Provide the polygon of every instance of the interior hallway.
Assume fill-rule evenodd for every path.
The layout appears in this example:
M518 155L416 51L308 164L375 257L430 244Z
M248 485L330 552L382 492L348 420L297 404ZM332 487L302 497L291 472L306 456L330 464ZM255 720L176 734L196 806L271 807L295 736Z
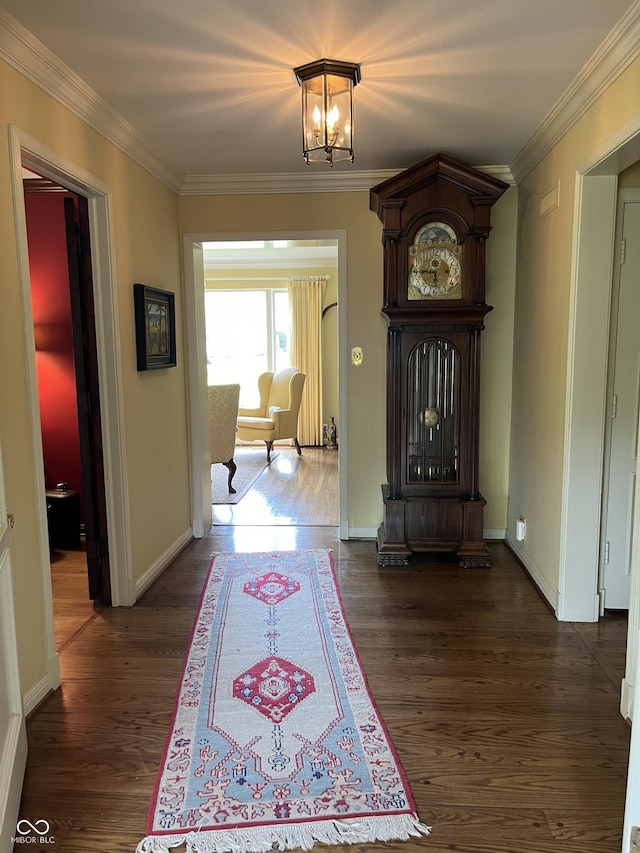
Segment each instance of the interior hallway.
M624 618L612 617L592 626L558 623L503 543L489 543L494 566L489 570L461 570L449 563L419 563L408 569L377 569L373 541L339 542L335 527L214 526L205 538L192 542L133 608L104 609L89 621L61 653L62 686L28 720L29 756L20 817L49 820L56 843L47 849L67 853L131 853L145 833L146 816L193 620L212 551L332 548L346 613L372 691L410 782L421 820L434 826L432 838L386 845L386 850L484 853L619 853L630 730L618 712L626 630ZM374 845L360 845L360 853L374 851Z

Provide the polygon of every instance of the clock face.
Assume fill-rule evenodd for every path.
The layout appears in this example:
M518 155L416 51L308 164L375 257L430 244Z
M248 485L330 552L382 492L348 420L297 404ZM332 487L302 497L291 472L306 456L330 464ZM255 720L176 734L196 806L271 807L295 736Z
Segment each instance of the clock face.
M462 297L461 280L462 269L461 260L461 247L453 230L449 225L441 222L431 222L419 230L413 243L409 248L409 269L408 300L443 299L458 299Z

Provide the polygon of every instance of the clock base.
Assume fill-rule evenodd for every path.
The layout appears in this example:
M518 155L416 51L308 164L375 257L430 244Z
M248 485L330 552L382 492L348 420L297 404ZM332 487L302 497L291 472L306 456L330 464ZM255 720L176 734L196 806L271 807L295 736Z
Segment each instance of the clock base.
M463 568L490 568L490 562L489 558L464 558L459 561L459 566Z
M403 541L392 542L387 539L384 523L380 525L377 534L377 563L379 567L400 567L409 565L409 559L411 555L410 550Z
M377 564L382 567L407 566L413 553L456 555L461 568L490 568L489 552L482 537L483 525L483 511L486 501L479 495L473 499L462 497L404 496L400 498L389 498L389 487L386 483L382 487L384 507L384 518L377 535Z

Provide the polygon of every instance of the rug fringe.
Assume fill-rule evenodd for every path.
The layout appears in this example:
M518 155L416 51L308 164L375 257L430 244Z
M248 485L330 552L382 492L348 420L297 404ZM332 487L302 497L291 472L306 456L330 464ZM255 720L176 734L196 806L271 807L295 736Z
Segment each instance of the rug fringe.
M428 836L432 828L421 823L417 817L412 815L392 815L290 824L240 828L233 830L208 830L177 835L149 836L139 843L135 853L166 853L186 843L186 853L264 853L297 849L310 850L316 842L331 845L366 843L381 841L406 840L412 837Z

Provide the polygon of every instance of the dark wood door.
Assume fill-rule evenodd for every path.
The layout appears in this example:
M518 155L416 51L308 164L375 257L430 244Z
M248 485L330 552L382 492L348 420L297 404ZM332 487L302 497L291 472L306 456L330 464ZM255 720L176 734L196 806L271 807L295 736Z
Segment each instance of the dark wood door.
M66 198L64 203L71 303L81 457L81 466L89 588L89 597L104 604L111 604L111 593L107 527L99 385L88 207L87 199L81 196Z

